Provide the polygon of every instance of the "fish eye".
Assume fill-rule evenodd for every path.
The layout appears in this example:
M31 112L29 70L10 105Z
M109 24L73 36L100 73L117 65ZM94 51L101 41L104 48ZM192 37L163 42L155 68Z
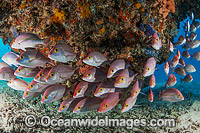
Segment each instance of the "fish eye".
M21 70L21 68L19 68L18 71L19 73Z
M174 80L173 76L172 79L173 80Z
M80 93L80 89L76 91L78 92L76 93Z
M111 69L110 73L113 73L114 71L114 69Z
M9 83L10 85L12 81L9 81Z
M40 72L39 77L42 77L43 75L43 73L41 73Z
M178 97L180 97L180 94L177 94Z
M105 104L104 107L104 109L108 107L108 104Z
M54 51L56 53L58 53L59 49L57 48L55 48Z
M81 106L78 106L77 110L80 110L81 108Z
M54 73L52 72L50 75L50 77L54 77Z
M150 69L150 67L147 67L147 71L151 70Z
M44 99L48 99L48 96L46 95L45 94Z
M102 86L99 90L99 91L103 91L103 90Z
M33 84L31 84L30 87L31 89L33 86Z
M137 90L135 90L135 93L137 93Z
M89 73L88 72L87 77L91 76L91 73Z
M30 93L27 91L26 94L27 95Z
M66 108L65 107L65 105L62 105L62 109Z
M129 105L127 104L125 105L126 109Z
M124 81L124 77L121 77L120 80L120 82L123 82Z
M91 59L91 56L88 56L87 59Z
M20 55L20 59L23 59L24 58L23 54L21 57Z

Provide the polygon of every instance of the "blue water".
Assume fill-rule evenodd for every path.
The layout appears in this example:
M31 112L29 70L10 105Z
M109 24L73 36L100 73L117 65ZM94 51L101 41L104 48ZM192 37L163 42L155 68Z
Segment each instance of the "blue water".
M11 52L11 49L9 45L8 44L4 45L2 39L0 37L0 51L1 49L0 54L0 62L2 62L2 59L1 59L4 55L5 53L10 52Z

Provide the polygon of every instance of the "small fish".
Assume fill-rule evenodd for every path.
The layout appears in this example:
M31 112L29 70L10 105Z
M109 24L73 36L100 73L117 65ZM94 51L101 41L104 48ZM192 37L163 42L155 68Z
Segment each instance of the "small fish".
M90 83L85 81L81 81L76 87L75 92L74 90L73 98L83 97L86 96L90 96L94 95L95 90L97 85L97 83Z
M30 68L22 66L19 66L15 72L14 73L15 76L23 77L27 77L27 78L31 77L35 77L36 75L40 70L37 66L37 68Z
M170 67L173 68L174 66L174 68L178 65L179 61L179 59L177 55L174 55L174 56L171 61L170 63Z
M45 91L41 100L41 103L48 103L52 102L57 101L62 98L64 94L67 87L64 85L54 85L49 87L47 87L49 88Z
M191 24L190 27L190 31L192 32L196 32L196 28L194 24Z
M179 57L177 58L180 59L181 55L179 50L177 50L177 54L175 54Z
M194 48L197 47L195 43L192 41L187 41L187 42L183 47L184 49L189 50Z
M129 67L129 63L128 65L124 60L115 60L110 66L107 74L107 78L112 78L115 74L117 77L116 73L119 73L119 70L125 69Z
M23 99L30 99L40 96L41 92L31 92L26 89L24 92L23 97Z
M35 81L42 83L50 83L51 85L51 82L46 82L46 78L49 72L52 68L51 67L47 67L43 69L38 72L38 73L34 78Z
M186 30L188 33L190 30L190 24L188 20L187 19Z
M186 72L191 73L196 72L196 70L194 66L190 64L189 64L185 66L184 69Z
M136 103L137 97L136 98L130 97L128 97L124 102L122 106L121 112L124 113L122 112L126 112L130 110L135 104Z
M162 42L160 38L158 36L156 32L154 32L152 38L152 46L154 49L159 50L162 46Z
M49 84L37 82L33 80L32 80L30 84L28 85L27 90L27 91L32 92L43 92L50 86L52 85L50 84Z
M171 41L169 41L169 48L170 52L174 52L174 48L173 45Z
M152 91L151 88L149 88L148 99L151 103L152 101L153 103L154 95Z
M195 45L192 47L192 49L197 48L199 47L200 43L200 41L196 39L196 40L193 41Z
M74 107L73 113L82 113L91 111L99 109L100 106L103 100L102 98L93 97L89 97L87 98L82 99L79 103L78 101L78 103L75 108Z
M58 44L53 47L48 55L48 56L50 59L65 63L71 61L73 61L76 56L77 55L73 52L73 48L68 45L63 43L60 43Z
M164 70L167 76L168 76L169 70L169 64L170 63L166 62L164 68Z
M172 70L172 73L174 71L178 74L182 76L185 76L186 74L185 70L181 67L177 67L177 68Z
M14 66L18 67L19 65L16 60L16 59L20 56L16 54L13 52L7 52L2 58L2 60L10 66L14 65Z
M42 53L37 50L31 49L30 49L26 51L21 54L16 60L19 64L23 66L32 68L39 67L45 67L48 62L49 64L50 60L51 59L46 58Z
M28 86L28 82L25 81L17 78L10 80L7 84L8 86L15 90L24 91L25 91Z
M115 93L110 93L103 101L100 106L98 111L99 113L103 113L108 111L112 109L117 105L120 100L120 93L118 92L113 92Z
M94 67L92 68L87 71L86 72L82 78L84 81L91 82L95 82L104 81L102 80L106 79L106 75L101 69Z
M196 51L198 52L195 52L192 56L192 58L198 61L200 61L200 52Z
M190 34L190 40L192 40L192 41L196 39L197 35L196 33L192 32Z
M120 88L127 88L132 82L136 76L138 74L134 74L134 72L128 69L123 69L118 76L114 84L115 87Z
M185 58L190 58L190 53L189 55L188 51L183 51L182 56Z
M199 22L194 20L193 23L197 30L200 26Z
M170 85L170 87L174 86L177 82L176 78L174 74L170 74L167 81L166 80L165 88L169 87Z
M132 88L131 97L136 98L139 94L141 90L140 81L138 79L134 84Z
M194 15L192 11L190 14L191 20L195 19L194 18Z
M67 65L63 64L59 64L55 66L49 71L49 72L46 78L46 82L56 83L58 82L62 82L66 80L71 78L71 77L75 71L73 68Z
M94 96L98 97L103 95L104 94L112 93L117 91L121 89L118 89L114 87L114 83L108 80L109 81L105 81L101 83L100 83L96 89L95 94L94 92Z
M182 84L182 82L191 83L189 82L193 81L193 77L189 74L188 74L183 78L185 79L180 79Z
M182 34L178 39L177 45L178 43L178 45L182 45L187 42L186 41L186 40L184 36Z
M170 88L165 90L161 93L161 90L159 93L159 101L162 97L162 101L176 102L184 100L184 98L180 91L174 88Z
M40 44L47 44L47 43L49 40L49 38L44 39L40 39L40 38L37 34L25 32L23 33L21 33L16 39L15 37L15 41L12 43L11 48L17 49L21 49L25 51L26 51L26 48L35 48Z
M15 79L16 77L14 74L14 69L12 69L9 65L8 67L4 67L0 68L0 80L10 81L11 79Z
M69 97L65 99L61 104L58 110L58 112L64 112L69 111L73 111L73 110L80 101L84 99L82 98L75 98Z
M88 54L88 56L86 56L83 60L83 62L89 65L97 67L103 65L103 64L108 62L108 58L103 54L99 52L94 52L96 51L93 52Z
M179 60L179 64L184 67L185 66L185 62L181 57Z
M144 77L150 76L150 75L154 74L154 72L156 68L156 59L154 57L150 57L152 58L149 58L145 64L143 74Z
M154 88L156 84L155 82L155 78L154 74L153 74L150 79L149 84L151 88Z

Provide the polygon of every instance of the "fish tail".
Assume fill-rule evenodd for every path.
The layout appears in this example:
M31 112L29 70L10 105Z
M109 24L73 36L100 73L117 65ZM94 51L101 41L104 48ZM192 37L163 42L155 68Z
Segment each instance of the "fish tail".
M159 90L159 96L158 100L162 99L161 98L161 90Z

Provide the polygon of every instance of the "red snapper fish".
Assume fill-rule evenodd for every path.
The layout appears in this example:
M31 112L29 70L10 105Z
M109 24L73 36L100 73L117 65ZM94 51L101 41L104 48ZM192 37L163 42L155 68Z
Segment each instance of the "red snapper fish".
M47 87L49 88L45 91L41 100L41 103L48 103L60 100L63 96L67 87L68 86L62 85L54 85L49 87Z
M150 80L149 84L151 88L154 88L156 84L155 81L155 75L153 74L150 79Z
M118 76L114 84L115 87L120 88L127 88L132 82L136 76L138 74L134 74L134 72L128 69L123 69Z
M18 67L19 64L18 64L16 60L19 56L20 55L18 55L13 52L7 52L2 58L2 60L10 66L14 65L14 66Z
M165 87L166 89L169 85L171 87L175 85L177 82L176 78L174 74L170 74L167 81L166 82Z
M200 52L196 51L198 52L195 52L192 56L192 58L198 61L200 61Z
M182 34L178 39L177 45L178 43L178 45L182 45L187 42L186 41L186 40L184 36Z
M136 98L130 97L128 97L124 102L122 106L121 112L124 113L122 112L126 112L130 110L135 104L136 103L137 97Z
M170 88L165 90L161 93L161 90L159 93L159 100L162 99L162 101L176 102L184 100L184 98L180 91L174 88Z
M15 76L24 77L28 78L31 77L35 77L36 75L40 70L37 66L37 68L32 68L21 66L20 65L14 73Z
M188 74L183 78L185 79L180 79L182 84L182 82L191 83L189 82L193 81L193 77L189 74Z
M52 85L50 84L49 84L37 82L33 80L32 80L30 84L28 85L27 90L27 91L32 92L43 92L50 86Z
M184 69L186 72L191 73L196 72L196 70L194 66L190 64L189 64L185 66Z
M48 43L49 39L49 38L44 39L40 39L40 38L37 34L25 32L23 33L22 33L17 37L15 39L11 46L11 48L17 49L21 49L25 51L26 51L26 48L35 48L42 44L43 45Z
M117 105L120 100L120 93L118 92L113 92L115 93L110 93L103 101L100 106L98 110L99 113L103 113L108 111L112 109Z
M93 52L88 54L88 56L86 56L83 60L83 62L89 65L97 67L102 65L106 63L108 63L108 58L103 54L99 52L94 52L96 51Z
M177 55L173 55L175 56L173 57L171 62L170 63L171 68L176 67L178 65L179 61L179 57Z
M77 55L73 52L73 48L72 47L68 45L63 43L60 43L58 44L53 47L48 55L48 56L50 59L65 63L71 61L73 61L76 56Z
M168 76L169 72L169 64L170 63L166 62L164 68L164 70L167 76Z
M52 68L51 67L47 67L39 71L35 77L34 76L34 80L41 83L45 83L52 84L51 82L46 82L46 78L49 72Z
M0 80L10 81L11 79L15 79L16 77L14 74L14 69L13 69L9 66L6 64L6 65L2 63L0 64L3 66L0 66ZM7 67L4 67L5 66Z
M151 103L152 101L153 103L154 95L152 91L151 88L149 88L148 99Z
M7 84L8 86L15 90L24 91L25 91L28 86L28 82L25 81L17 78L10 80Z
M40 96L41 92L31 92L26 89L24 92L23 97L23 99L30 99Z
M91 82L95 82L104 81L102 80L106 79L106 75L101 69L94 67L92 68L87 71L86 72L82 78L84 81Z
M151 75L155 73L154 72L156 68L156 59L154 57L150 57L152 58L149 58L145 64L143 72L143 76L146 77Z
M155 31L152 37L152 47L157 50L159 50L162 46L162 42L160 38L158 36L156 32Z
M190 53L189 55L188 51L183 51L182 56L185 58L190 58Z
M73 113L82 113L91 111L96 110L99 108L103 100L102 98L92 97L87 97L89 98L85 98L78 102L78 103L75 108L74 107Z
M169 48L170 52L174 52L174 48L173 45L171 41L169 41Z
M67 65L63 64L59 64L55 66L49 71L49 72L46 78L46 82L56 83L58 82L62 82L66 80L71 78L71 77L75 71L73 68Z
M136 98L139 94L142 88L143 82L141 80L137 80L134 84L132 88L131 97Z
M50 59L45 57L40 51L33 49L28 49L28 50L22 53L21 54L16 60L19 64L23 66L32 68L39 67L45 67L47 63L50 63Z

